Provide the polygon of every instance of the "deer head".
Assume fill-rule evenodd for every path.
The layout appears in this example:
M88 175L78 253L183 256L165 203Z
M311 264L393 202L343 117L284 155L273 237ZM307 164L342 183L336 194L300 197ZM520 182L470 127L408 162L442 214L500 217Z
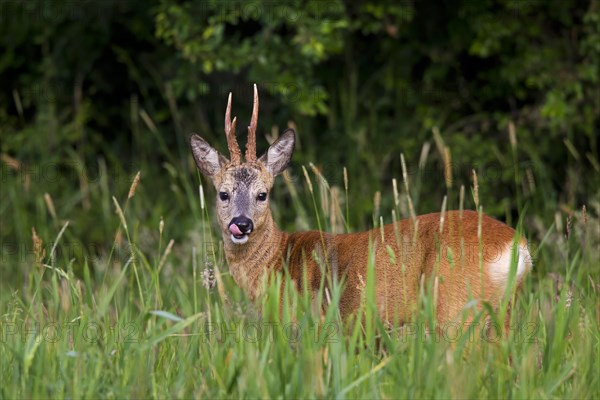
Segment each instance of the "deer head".
M295 140L295 132L291 129L286 130L268 149L266 153L259 158L256 157L256 133L259 104L257 87L255 83L253 110L250 124L248 128L248 138L245 155L245 162L242 162L241 152L235 136L236 118L231 119L231 93L229 94L225 117L225 130L230 156L230 160L221 154L196 133L190 136L190 144L195 161L200 171L211 180L217 192L216 205L219 225L225 236L229 236L234 244L243 245L253 238L260 240L261 230L266 222L270 220L269 194L276 176L285 170L292 156Z

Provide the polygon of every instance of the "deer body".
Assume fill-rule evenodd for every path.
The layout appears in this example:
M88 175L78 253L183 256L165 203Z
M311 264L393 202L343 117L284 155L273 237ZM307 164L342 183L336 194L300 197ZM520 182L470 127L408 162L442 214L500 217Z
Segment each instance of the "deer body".
M278 229L272 218L267 201L274 177L285 169L291 158L295 137L291 129L285 132L259 160L255 155L255 134L258 110L258 96L255 85L254 107L246 155L246 163L241 163L241 155L235 139L235 119L230 123L231 94L228 103L225 125L232 161L228 160L197 135L190 138L193 155L200 170L211 179L218 192L217 211L225 245L225 254L234 280L253 300L261 295L265 279L273 273L288 272L297 289L303 290L305 274L309 292L317 293L322 281L342 280L343 288L339 306L342 317L352 315L360 306L366 286L368 265L375 265L375 302L382 320L390 322L407 322L416 305L420 288L425 280L434 279L438 322L453 321L460 317L463 307L472 299L487 301L493 306L497 305L509 282L512 253L518 258L514 281L518 287L532 266L525 239L521 240L513 253L514 230L505 224L483 215L479 234L479 215L472 211L451 211L446 213L441 231L441 215L437 213L420 216L364 232L338 235L315 231L287 233Z
M392 224L384 226L383 241L379 228L364 232L338 235L311 231L288 234L277 229L275 225L263 240L241 249L224 238L226 255L230 270L236 282L252 299L262 294L262 281L272 273L284 273L285 267L298 290L303 290L304 276L306 272L309 292L317 293L325 272L345 281L344 288L339 304L341 316L348 316L358 309L366 285L369 252L374 253L376 303L378 304L381 318L389 322L407 322L414 309L422 278L438 277L437 317L440 322L450 321L459 316L463 306L472 298L487 300L495 307L504 292L508 281L514 230L494 219L483 215L481 268L478 242L461 242L458 237L461 228L466 238L477 239L478 213L466 210L460 219L460 212L448 212L442 235L439 235L440 213L434 213L417 217L419 229L414 244L412 220L399 220L397 230L402 238L399 243ZM526 242L522 241L517 251L516 283L520 284L531 266ZM395 255L393 261L386 246L390 246Z

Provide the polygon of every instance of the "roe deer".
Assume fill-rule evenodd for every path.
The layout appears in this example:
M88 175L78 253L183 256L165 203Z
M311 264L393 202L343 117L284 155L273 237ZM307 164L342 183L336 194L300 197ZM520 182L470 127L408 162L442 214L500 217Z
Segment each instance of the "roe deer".
M235 136L236 118L231 120L231 93L229 94L225 117L225 129L230 155L230 161L195 133L190 138L191 150L199 170L212 180L218 194L216 201L218 221L223 236L225 255L233 278L252 300L261 294L263 279L271 273L283 273L286 267L296 287L301 290L306 275L310 293L317 293L323 276L344 281L339 307L342 316L347 317L359 308L367 275L369 251L374 252L376 302L380 316L387 322L407 322L415 307L422 278L435 279L436 317L439 323L456 320L469 299L487 301L495 308L509 283L512 247L516 232L507 225L484 215L479 224L479 213L472 211L450 211L445 214L441 230L440 213L426 214L365 232L337 235L315 231L288 233L279 230L273 220L269 207L269 192L276 176L285 170L291 158L295 141L295 131L287 129L260 158L256 158L256 134L259 104L257 89L254 84L254 102L244 162ZM518 287L532 266L526 240L522 238L514 252L518 259L512 282Z

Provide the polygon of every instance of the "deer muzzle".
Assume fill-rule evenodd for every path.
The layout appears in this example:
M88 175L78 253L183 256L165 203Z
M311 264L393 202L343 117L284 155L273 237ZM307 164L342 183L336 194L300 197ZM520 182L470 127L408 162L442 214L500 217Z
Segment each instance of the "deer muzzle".
M237 244L242 244L246 243L248 239L248 235L252 232L253 228L253 224L252 220L244 216L240 216L232 219L228 226L232 241Z

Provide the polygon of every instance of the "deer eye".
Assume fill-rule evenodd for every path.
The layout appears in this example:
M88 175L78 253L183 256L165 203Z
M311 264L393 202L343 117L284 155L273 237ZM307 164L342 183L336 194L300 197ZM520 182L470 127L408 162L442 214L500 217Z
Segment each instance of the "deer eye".
M257 200L260 201L265 201L267 197L267 193L266 192L262 192L257 195Z
M219 195L220 200L223 201L227 201L229 198L229 194L226 192L220 192Z

